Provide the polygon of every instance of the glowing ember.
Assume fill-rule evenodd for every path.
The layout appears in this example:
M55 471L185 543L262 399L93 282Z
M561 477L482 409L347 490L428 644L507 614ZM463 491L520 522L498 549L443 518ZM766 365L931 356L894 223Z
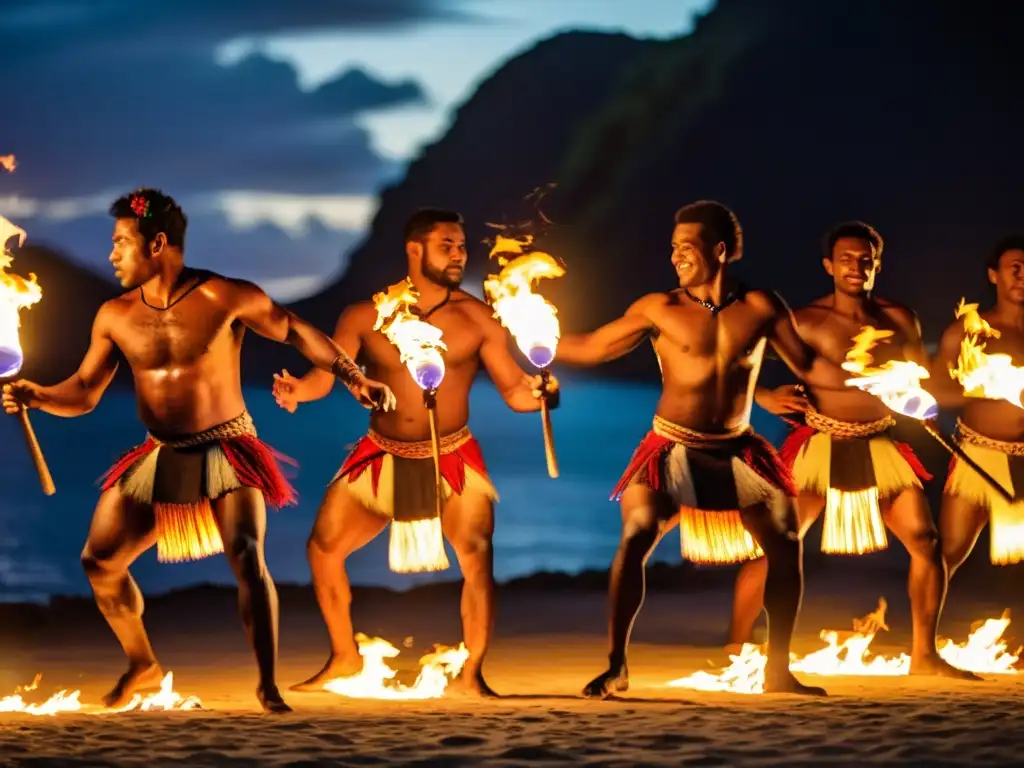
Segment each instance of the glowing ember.
M1024 367L1014 366L1010 354L985 354L986 339L998 339L1001 334L978 314L978 304L966 304L962 297L956 311L956 319L963 318L965 335L961 343L956 367L950 369L950 375L962 385L965 396L1003 400L1022 408L1021 396L1024 389Z
M373 301L378 314L373 330L380 330L399 351L401 359L418 385L424 390L434 390L440 386L445 374L445 366L442 354L446 349L440 329L415 317L410 308L416 304L419 296L410 279L391 285L386 291L374 294Z
M11 154L9 155L0 156L0 166L7 170L9 172L13 173L17 166L15 155Z
M80 700L80 691L61 690L42 703L30 704L25 701L22 694L37 690L42 676L37 674L32 684L16 688L15 695L0 698L0 713L16 713L34 715L55 715L59 713L84 711L97 708L93 706L82 704ZM173 690L173 673L168 672L163 679L158 692L144 696L140 694L134 694L132 699L126 706L117 709L99 708L101 711L86 711L87 714L97 715L116 714L132 711L185 711L201 709L201 701L195 697L184 697Z
M351 698L366 698L396 700L403 699L418 700L442 697L451 679L458 675L470 654L462 642L457 648L436 646L435 651L424 656L419 661L420 671L413 685L408 687L394 681L397 671L391 668L386 660L398 656L400 651L383 638L371 638L359 632L356 638L364 664L362 671L356 675L331 680L324 684L324 690Z
M495 311L495 315L514 337L520 349L537 368L546 368L554 359L560 332L555 307L542 296L533 292L533 286L538 279L562 277L566 272L555 258L545 252L529 250L532 243L532 236L514 238L498 235L489 256L497 258L502 271L497 275L491 275L484 283L485 294Z
M879 630L888 630L885 620L886 601L880 597L878 609L853 623L854 631L840 642L840 631L822 630L821 637L827 646L802 658L791 653L790 669L795 672L824 676L904 676L910 673L911 658L905 654L892 657L871 654L868 648ZM939 641L938 648L940 656L953 666L979 674L1015 674L1021 648L1014 654L1007 653L1007 645L1002 636L1010 622L1008 611L999 619L990 619L977 623L965 643L957 644L950 640ZM730 655L730 666L715 673L700 671L686 677L671 681L666 685L705 691L719 691L747 694L764 693L764 672L767 658L760 645L745 644L739 655Z
M880 330L866 325L852 340L854 345L848 352L842 366L844 370L856 374L856 378L846 380L845 385L859 388L879 398L890 410L918 420L932 420L938 416L938 406L935 398L922 387L920 381L930 376L927 369L913 361L898 360L885 362L880 366L874 366L871 351L880 342L887 342L894 331Z
M23 244L26 236L25 231L0 216L0 379L16 375L20 370L24 360L18 332L20 324L18 311L36 304L42 297L42 290L36 281L36 275L30 274L27 280L6 270L13 263L13 257L6 250L6 244L12 238L17 237L19 246Z

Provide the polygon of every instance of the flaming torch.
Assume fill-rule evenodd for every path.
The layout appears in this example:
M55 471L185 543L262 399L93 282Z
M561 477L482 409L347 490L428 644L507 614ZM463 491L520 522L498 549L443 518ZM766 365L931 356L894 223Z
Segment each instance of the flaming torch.
M17 236L19 246L23 244L26 237L25 231L0 216L0 379L14 378L20 371L24 361L19 335L19 310L35 305L43 296L34 274L30 274L27 280L6 270L14 259L6 249L7 241ZM29 419L28 411L23 407L19 412L19 418L30 453L41 483L44 494L53 496L55 488L49 469Z
M960 383L967 397L1003 400L1022 408L1021 396L1024 389L1024 367L1014 366L1010 354L988 354L984 351L987 339L998 339L1001 334L978 314L978 304L966 304L962 297L956 311L956 319L963 318L965 334L961 344L956 367L950 370L950 376Z
M498 235L490 254L491 258L496 258L501 269L498 275L491 275L484 283L485 294L495 311L495 315L514 337L519 348L535 367L539 369L542 379L542 389L545 393L550 377L550 366L555 357L560 331L556 308L542 296L533 292L533 285L538 279L562 277L565 273L564 267L549 253L529 249L534 239L529 234L516 238ZM555 451L549 404L546 395L541 398L542 425L548 473L552 479L560 475Z
M854 345L848 352L842 367L857 376L846 381L845 385L859 388L877 397L891 410L919 421L927 432L943 447L978 473L1000 496L1008 501L1012 500L1012 494L983 469L958 446L944 437L939 430L936 421L939 410L935 398L921 386L921 380L931 377L928 370L914 361L898 360L887 361L880 366L874 366L871 351L880 341L887 342L894 332L866 326L852 339Z
M446 570L450 565L444 549L441 521L444 493L440 464L441 451L436 409L436 393L444 378L446 370L442 352L446 350L440 329L415 317L410 308L416 304L419 296L410 279L406 279L373 296L373 301L378 314L374 329L382 332L399 351L401 360L406 366L417 385L423 390L424 404L428 411L435 476L435 501L433 518L400 520L398 515L415 510L401 510L396 506L389 544L389 561L391 569L398 573Z

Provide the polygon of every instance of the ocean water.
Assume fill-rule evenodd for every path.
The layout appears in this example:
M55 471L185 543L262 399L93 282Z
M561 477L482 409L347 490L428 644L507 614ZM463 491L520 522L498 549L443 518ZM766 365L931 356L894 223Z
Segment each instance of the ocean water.
M617 546L620 526L617 506L607 497L649 424L660 392L657 386L564 377L562 405L552 416L561 477L552 479L547 476L539 414L511 413L489 381L482 378L472 392L470 426L480 443L501 499L496 509L495 572L500 581L541 571L575 572L608 566ZM97 480L123 451L144 439L132 392L109 392L93 414L70 420L33 412L32 421L58 489L49 499L42 494L16 418L0 416L0 600L44 600L53 594L90 594L78 561L98 492ZM302 406L293 416L278 408L267 389L246 390L247 404L263 439L301 464L293 481L300 495L299 506L269 512L267 554L270 571L278 582L309 583L304 546L326 486L347 453L346 448L366 431L368 414L338 387L327 399ZM204 582L231 584L234 580L222 556L185 564L157 564L155 549L143 555L132 569L144 592L155 593ZM387 568L387 531L349 559L348 570L353 583L404 589L430 581L457 579L458 569L450 550L451 571L418 575L395 575ZM785 431L782 421L755 408L754 426L777 445ZM668 537L654 559L679 562L678 538Z

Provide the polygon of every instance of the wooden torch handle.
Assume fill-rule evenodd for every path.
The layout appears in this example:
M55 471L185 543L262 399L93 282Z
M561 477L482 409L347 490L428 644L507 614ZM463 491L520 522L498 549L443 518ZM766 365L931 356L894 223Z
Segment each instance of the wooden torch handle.
M37 471L44 495L51 496L55 494L55 486L51 474L29 418L28 410L23 407L19 412L19 418L30 455Z
M432 448L435 472L435 508L439 519L443 513L443 489L440 462L441 452L439 431L437 421L436 400L431 392L425 399L425 404L428 410L428 418L430 427Z
M549 410L547 399L542 397L541 402L541 414L544 442L546 459L549 477L554 478L559 478L559 467L554 445L553 432L550 409Z
M1015 500L1013 495L970 457L955 443L948 441L935 424L925 421L922 423L926 431L941 445L958 459L962 461L975 472L995 491L1006 501L1012 504Z

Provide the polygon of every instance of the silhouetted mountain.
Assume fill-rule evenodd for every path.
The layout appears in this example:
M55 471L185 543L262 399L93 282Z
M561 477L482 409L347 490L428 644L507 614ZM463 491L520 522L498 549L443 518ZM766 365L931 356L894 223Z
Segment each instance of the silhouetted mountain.
M369 237L353 256L353 267L342 281L291 308L327 332L331 332L344 305L367 298L406 275L402 233L407 216L417 207L428 205L454 208L462 212L468 223L467 231L474 253L468 279L478 281L487 274L486 251L474 246L488 233L484 221L500 221L503 214L517 214L521 196L556 172L562 163L581 124L611 98L617 78L652 45L623 35L568 33L546 40L504 65L459 109L450 131L411 164L402 183L385 191ZM295 352L249 336L244 357L245 372L255 381L269 382L269 370L287 366L295 373L309 368Z
M25 277L34 272L43 291L42 299L36 304L20 312L21 325L19 334L25 357L25 363L19 376L49 384L62 380L75 372L88 348L93 319L102 303L118 294L120 288L111 281L105 280L92 271L77 265L68 257L45 245L34 244L30 239L23 248L15 251L11 271ZM130 385L130 378L125 370L119 370L116 383Z
M563 329L583 330L615 317L644 292L668 288L675 281L668 262L672 214L680 204L702 198L717 198L737 210L746 232L746 255L739 272L751 284L776 288L795 305L830 290L820 263L820 237L841 219L862 218L874 224L887 240L880 292L909 303L920 312L928 338L937 337L961 295L984 296L984 251L1002 234L1020 224L1024 163L1017 128L1024 114L1016 83L1024 82L1024 61L1017 51L1022 5L958 0L932 5L886 0L780 0L721 0L690 35L669 41L637 41L617 35L569 33L550 38L506 64L461 108L450 131L412 164L404 181L386 192L369 236L352 258L352 268L340 282L294 308L329 331L343 305L365 298L404 274L401 233L406 216L419 205L453 206L467 216L471 245L484 236L483 223L514 212L523 193L551 179L562 184L544 211L567 226L552 240L569 267L568 276L543 289L559 307ZM656 376L654 357L641 351L603 369L603 373ZM476 247L471 270L478 280L488 266L485 248Z

